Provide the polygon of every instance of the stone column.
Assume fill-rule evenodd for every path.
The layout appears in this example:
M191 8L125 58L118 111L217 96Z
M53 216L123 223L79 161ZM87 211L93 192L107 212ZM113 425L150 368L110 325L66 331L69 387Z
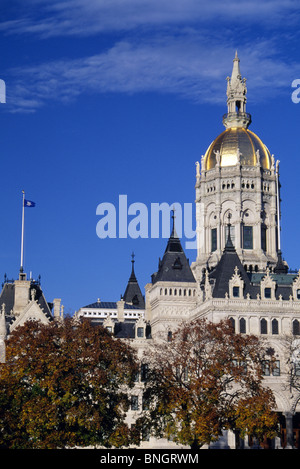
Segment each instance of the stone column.
M293 414L290 412L289 412L284 413L284 414L286 422L286 449L293 449L294 447L293 427Z

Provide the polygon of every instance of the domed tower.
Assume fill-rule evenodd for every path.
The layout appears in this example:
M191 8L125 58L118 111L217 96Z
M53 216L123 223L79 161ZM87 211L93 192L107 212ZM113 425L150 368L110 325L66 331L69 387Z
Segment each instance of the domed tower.
M246 112L246 79L241 77L238 57L236 53L233 63L232 76L227 78L227 100L228 112L223 117L223 122L225 129L211 144L201 159L201 168L197 162L196 192L197 254L196 262L192 266L196 278L200 279L204 268L215 266L220 259L227 240L229 230L231 239L243 265L248 269L259 270L265 269L267 265L271 268L276 265L280 251L279 204L279 184L278 177L279 161L275 162L274 158L266 146L257 135L248 129L251 122L251 115Z

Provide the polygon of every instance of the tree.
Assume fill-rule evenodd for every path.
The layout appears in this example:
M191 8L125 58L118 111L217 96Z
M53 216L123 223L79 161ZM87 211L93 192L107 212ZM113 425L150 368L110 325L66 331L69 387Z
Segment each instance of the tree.
M6 363L0 365L0 447L25 449L29 448L50 449L79 446L100 445L107 447L127 445L130 441L130 432L125 422L126 411L128 407L127 390L134 385L137 368L134 352L127 344L113 338L107 330L100 326L92 326L88 321L76 322L70 317L62 321L53 321L48 326L35 321L27 321L24 326L17 328L7 340Z
M261 441L266 436L271 438L276 435L277 418L272 409L276 404L271 390L263 387L262 362L265 356L265 352L257 337L250 335L235 334L230 321L223 321L216 325L205 320L197 320L190 323L184 323L173 335L171 340L155 343L151 353L147 352L147 360L149 364L148 380L145 384L144 399L148 406L136 424L141 428L150 430L157 436L171 438L175 441L197 449L218 439L224 429L231 429L243 436L248 433Z

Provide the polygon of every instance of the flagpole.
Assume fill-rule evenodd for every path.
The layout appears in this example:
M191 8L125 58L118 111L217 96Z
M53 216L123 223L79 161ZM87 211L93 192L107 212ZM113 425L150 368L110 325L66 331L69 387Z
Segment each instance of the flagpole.
M278 251L281 251L281 235L280 230L281 232L280 223L280 204L279 185L279 165L280 161L278 160L277 159L276 166L276 182L277 202L277 223L278 243Z
M25 197L25 193L23 189L22 194L23 192L22 205L22 224L21 241L21 255L20 270L21 274L23 271L23 255L24 237L24 209Z

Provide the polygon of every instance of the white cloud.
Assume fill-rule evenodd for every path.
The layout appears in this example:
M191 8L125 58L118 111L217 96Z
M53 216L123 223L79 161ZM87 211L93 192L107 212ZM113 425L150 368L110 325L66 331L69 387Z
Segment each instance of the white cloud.
M235 49L231 43L221 47L218 43L214 44L198 34L190 34L177 37L165 35L140 42L125 40L117 42L114 46L102 53L73 60L58 60L24 68L11 70L11 85L8 89L7 103L11 111L33 110L50 102L67 102L77 96L89 93L98 94L110 92L116 92L132 94L140 92L150 92L171 93L199 102L225 103L226 76L230 75ZM252 42L244 44L239 52L241 60L241 73L248 78L248 101L253 101L254 95L256 100L272 97L282 91L286 92L290 86L290 76L295 78L300 71L299 64L288 64L277 57L275 44L270 40Z
M141 27L146 28L191 25L198 25L198 27L206 27L208 22L213 21L210 26L216 34L221 25L226 24L232 27L252 23L256 25L262 24L274 27L282 22L282 17L286 27L299 16L299 5L298 0L235 0L228 2L221 0L216 0L209 2L205 0L68 0L27 0L25 8L20 2L20 18L0 22L0 29L8 34L26 33L36 34L44 38L56 36L79 35L90 35L98 33L120 31L129 31Z
M30 112L50 102L65 102L87 93L119 92L124 93L152 92L171 93L200 102L225 102L226 76L231 73L232 60L237 47L241 60L241 73L248 78L249 100L267 98L288 89L292 80L299 75L299 65L282 53L282 34L287 42L293 41L298 28L287 28L290 23L297 21L298 0L235 0L228 2L217 0L210 2L199 0L54 0L27 0L25 8L22 1L9 0L20 5L18 16L0 23L0 31L4 34L30 34L34 37L43 38L46 42L54 36L61 36L62 48L56 51L57 60L11 69L8 77L7 96L7 109L13 112L20 111ZM63 57L63 36L81 36L98 34L99 52L74 59ZM112 34L106 36L106 51L101 38L108 32L117 32L117 36ZM270 28L274 28L274 33L269 35Z

